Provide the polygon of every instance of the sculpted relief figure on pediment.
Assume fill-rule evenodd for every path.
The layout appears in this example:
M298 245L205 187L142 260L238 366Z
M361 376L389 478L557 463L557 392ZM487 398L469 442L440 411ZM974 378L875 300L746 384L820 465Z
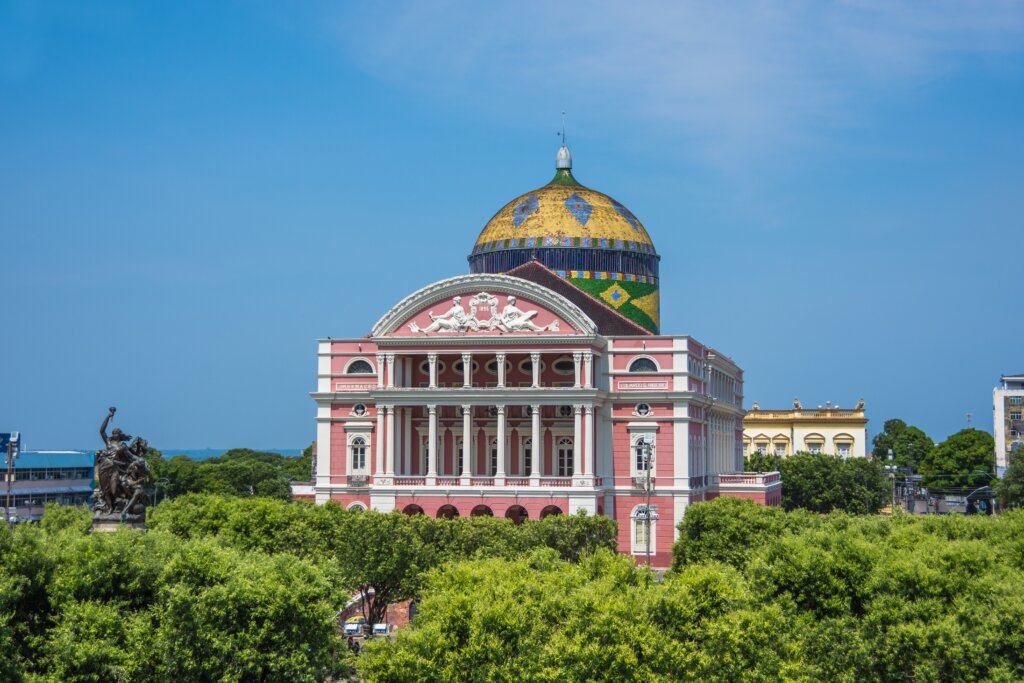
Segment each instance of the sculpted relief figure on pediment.
M544 327L533 322L538 310L522 311L516 304L516 296L508 296L505 307L498 312L498 298L484 291L469 299L470 307L468 313L462 303L462 297L458 296L453 297L451 306L446 312L435 316L431 310L428 314L432 322L422 329L416 322L409 323L409 329L415 333L460 333L489 331L516 332L528 332L559 331L559 324L557 319ZM491 315L483 318L477 315L486 311Z

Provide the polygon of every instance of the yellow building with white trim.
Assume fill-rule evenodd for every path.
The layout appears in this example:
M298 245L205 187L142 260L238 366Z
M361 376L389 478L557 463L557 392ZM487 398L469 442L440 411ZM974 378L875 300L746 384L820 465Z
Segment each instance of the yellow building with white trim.
M866 457L867 451L866 417L863 399L859 400L853 409L843 409L828 402L825 407L808 409L803 407L798 399L794 399L793 409L783 410L761 409L756 401L743 420L744 434L743 438L745 454L758 453L787 456L801 451L830 454L845 457Z

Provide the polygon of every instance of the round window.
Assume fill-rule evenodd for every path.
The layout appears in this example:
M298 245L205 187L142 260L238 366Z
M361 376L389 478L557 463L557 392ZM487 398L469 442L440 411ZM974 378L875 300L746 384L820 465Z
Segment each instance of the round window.
M575 371L575 364L573 358L563 357L554 361L552 367L556 373L564 375L572 375Z
M639 416L647 416L651 414L651 409L649 405L645 403L641 403L636 405L635 410L635 414Z
M560 416L565 417L571 416L573 414L573 410L572 406L568 405L559 406L558 411Z
M358 416L364 416L367 412L367 407L363 404L356 404L352 410L352 414Z

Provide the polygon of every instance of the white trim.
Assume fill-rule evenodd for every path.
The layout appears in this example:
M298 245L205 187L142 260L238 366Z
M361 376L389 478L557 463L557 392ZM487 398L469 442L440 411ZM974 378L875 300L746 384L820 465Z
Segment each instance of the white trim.
M631 554L646 557L646 543L638 543L637 534L637 525L642 523L646 525L646 521L636 519L637 511L641 504L638 504L631 509L629 516L630 526ZM657 528L659 520L651 520L649 529L651 538L650 545L650 550L652 558L657 552Z
M546 307L578 332L589 335L597 335L597 325L580 309L565 297L549 289L524 279L502 274L471 274L446 279L430 284L409 295L385 313L373 328L372 337L379 337L396 331L404 322L418 311L431 305L461 294L475 294L481 291L524 297ZM478 339L486 339L491 335L479 335Z
M364 512L367 511L367 506L363 503L359 501L354 501L347 506L346 509L352 511L360 511Z

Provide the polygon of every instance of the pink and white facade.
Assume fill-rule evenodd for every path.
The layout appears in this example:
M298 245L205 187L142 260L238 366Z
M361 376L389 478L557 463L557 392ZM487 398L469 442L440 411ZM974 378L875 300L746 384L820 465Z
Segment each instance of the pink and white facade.
M654 445L651 502L659 518L650 524L652 565L668 566L676 527L690 504L722 495L748 497L766 504L778 504L781 491L777 473L743 474L743 373L732 360L688 336L601 334L614 326L594 321L612 313L597 310L591 298L569 297L533 280L506 274L480 273L442 280L413 293L388 311L365 338L320 340L318 349L316 474L313 490L317 503L332 500L344 506L438 516L494 515L518 520L554 514L604 514L619 521L619 551L641 557L646 555L645 524L635 513L646 502L643 442Z

